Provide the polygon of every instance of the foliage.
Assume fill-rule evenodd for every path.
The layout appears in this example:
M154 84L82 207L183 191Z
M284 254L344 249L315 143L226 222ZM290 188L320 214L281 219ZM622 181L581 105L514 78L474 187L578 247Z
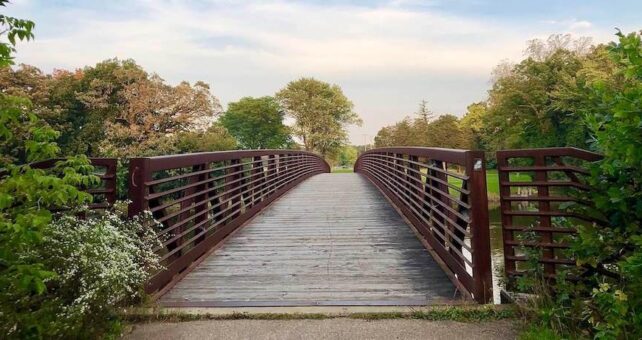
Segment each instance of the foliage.
M587 133L585 126L580 123L580 117L575 115L572 107L561 107L558 103L558 94L566 84L565 79L574 77L582 67L582 56L560 48L542 60L531 57L514 66L510 71L497 79L489 93L488 107L484 127L485 144L493 150L508 148L569 146L586 147Z
M101 154L119 157L143 156L153 154L167 154L171 152L175 143L174 137L177 132L194 130L208 125L207 120L212 118L217 110L218 104L210 94L208 85L198 81L192 88L187 82L183 82L176 86L166 85L160 77L153 76L146 80L127 85L123 90L124 105L115 116L114 121L107 121L105 125L105 139L101 144Z
M326 159L331 166L332 167L339 166L344 167L348 167L352 168L358 157L359 153L357 147L350 145L345 145L327 155Z
M417 114L419 116L414 120L407 117L393 125L381 128L375 137L375 147L398 146L418 146L433 147L456 148L466 148L470 143L458 118L448 114L439 116L435 119L432 119L432 114L425 106L423 101Z
M92 66L74 71L56 70L49 75L32 66L22 64L18 69L0 68L0 86L6 94L30 98L33 104L33 112L62 134L57 140L63 154L76 154L81 153L91 156L149 156L176 152L177 134L189 131L203 131L208 128L221 110L219 102L211 93L207 84L199 81L192 85L182 82L175 86L168 85L157 75L150 75L132 60L109 59Z
M218 123L217 122L204 131L190 131L180 133L177 138L177 151L182 153L191 152L209 152L216 151L233 150L237 148L237 141L225 128Z
M2 311L0 331L11 337L21 338L33 336L51 338L98 337L107 331L118 334L119 324L115 307L140 299L143 286L152 271L158 269L158 259L152 249L159 245L155 234L149 226L152 221L150 216L128 220L117 214L107 211L100 215L82 219L72 215L65 215L53 221L43 232L42 242L47 247L34 247L21 254L27 260L39 263L53 274L45 280L46 289L35 296L25 296L15 291L9 291L2 295L3 305L12 309Z
M311 78L302 78L291 82L276 94L277 99L287 114L296 120L292 129L293 135L301 139L306 150L318 152L325 157L331 152L335 151L347 142L347 134L346 127L351 124L360 124L361 120L353 110L353 104L344 94L339 86L330 84Z
M13 58L12 53L14 53L16 44L18 40L31 40L34 36L32 32L35 26L34 22L28 20L15 18L0 14L0 37L6 35L8 42L0 42L0 68L3 68L13 64ZM0 6L5 7L9 2L9 0L0 0Z
M642 135L640 131L642 124L642 57L641 33L625 35L618 33L619 42L609 45L608 51L616 71L606 77L602 74L587 81L579 113L590 131L593 148L603 154L604 159L592 165L588 183L593 189L582 198L593 202L594 206L589 208L574 206L569 207L605 222L577 226L578 234L569 240L571 247L569 255L576 259L576 266L561 274L553 289L546 285L536 264L531 264L533 274L524 281L524 287L539 293L532 311L539 323L556 331L559 335L586 336L602 339L637 339L642 337L642 203L642 152ZM528 258L537 258L539 254L530 254ZM564 277L575 277L566 281Z
M56 165L55 172L31 168L28 164L14 163L20 160L34 162L56 157L59 149L53 141L59 134L46 125L41 125L37 117L28 111L30 104L28 100L10 96L0 95L0 133L2 144L2 157L0 161L0 170L2 174L0 181L0 279L0 290L4 291L12 289L24 294L38 293L44 291L44 279L54 274L45 270L41 264L28 263L16 255L30 246L42 242L42 232L54 217L50 210L90 202L91 196L78 190L77 186L90 185L98 179L89 175L91 168L86 157L71 158ZM62 178L56 175L56 171L62 173Z
M54 142L61 134L40 118L31 101L18 95L33 94L40 101L41 87L28 94L32 89L29 84L37 73L28 68L22 89L5 87L0 97L0 332L3 338L66 338L97 337L116 324L108 313L114 306L134 296L150 271L156 267L156 258L152 251L151 241L157 242L155 236L137 220L125 221L109 213L100 218L78 219L75 215L83 205L91 202L92 196L81 190L99 183L87 156L66 157L47 169L39 169L32 163L59 157L60 147ZM20 39L29 38L33 23L0 16L2 23L10 27L2 33L8 33L11 44L15 45L15 35ZM13 73L7 66L11 63L12 48L0 48L0 74L4 76Z
M114 306L131 298L146 279L149 271L155 268L155 258L152 251L156 237L137 220L125 221L108 212L103 217L79 219L73 215L78 207L91 201L91 196L79 189L98 184L98 178L92 175L93 169L86 156L70 157L57 163L52 169L36 169L20 161L34 162L58 157L59 148L53 141L59 134L28 110L31 104L26 99L0 95L0 134L2 138L3 155L0 165L2 176L0 180L0 332L11 338L49 337L64 338L99 334L117 324L113 311Z
M597 81L593 84L592 98L602 114L585 113L585 119L593 135L595 148L604 155L604 159L593 167L589 184L596 189L590 193L590 200L595 203L595 208L608 223L603 226L594 225L581 228L573 246L573 251L579 265L587 268L589 275L585 275L582 283L583 295L590 294L590 301L585 308L584 312L595 336L599 338L642 338L642 239L642 152L642 133L642 53L641 33L625 35L618 33L619 43L612 43L609 47L610 56L619 68L615 76L621 86L611 87L609 82Z
M244 149L273 149L284 148L292 143L289 133L289 128L282 123L285 115L274 98L265 96L259 98L245 97L236 102L229 103L227 111L219 117L219 122L237 139L240 147Z
M487 113L487 106L486 102L478 102L469 105L465 114L460 120L460 127L463 135L463 139L467 142L468 146L466 148L478 150L485 150L483 130L484 128L484 118Z

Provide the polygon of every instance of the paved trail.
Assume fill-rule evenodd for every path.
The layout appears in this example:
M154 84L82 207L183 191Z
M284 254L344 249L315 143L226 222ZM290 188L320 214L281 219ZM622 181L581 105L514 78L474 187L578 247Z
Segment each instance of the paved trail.
M444 321L400 320L402 319L373 321L353 319L327 319L323 320L224 320L171 323L166 322L135 325L133 331L124 337L129 340L140 339L151 339L155 340L174 339L347 339L363 339L446 339L450 340L469 339L516 339L516 332L510 321L505 320L500 321L477 323L467 323Z

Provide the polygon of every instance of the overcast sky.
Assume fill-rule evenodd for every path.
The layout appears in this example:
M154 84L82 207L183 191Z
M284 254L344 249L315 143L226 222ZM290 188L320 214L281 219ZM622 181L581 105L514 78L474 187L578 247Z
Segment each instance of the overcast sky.
M360 144L374 136L380 127L393 123L414 112L422 99L428 100L431 109L438 114L451 113L461 116L469 103L485 99L493 67L503 60L518 61L522 56L527 40L559 33L593 37L595 42L612 41L616 26L626 32L642 29L642 1L551 0L523 1L472 0L396 1L239 1L225 0L203 1L128 1L14 0L2 13L36 21L35 41L18 45L17 62L31 64L49 72L56 68L73 69L114 57L134 59L148 71L155 72L171 83L202 80L210 84L213 93L225 105L242 97L272 95L290 81L303 76L315 78L340 85L363 119L363 126L350 129L352 143Z

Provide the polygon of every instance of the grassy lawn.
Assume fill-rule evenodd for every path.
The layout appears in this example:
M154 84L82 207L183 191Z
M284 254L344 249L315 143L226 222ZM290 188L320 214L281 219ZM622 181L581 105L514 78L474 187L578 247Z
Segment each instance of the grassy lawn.
M332 171L332 173L353 173L353 168L333 168Z
M486 173L487 186L487 190L490 198L499 198L499 182L498 173L496 169L488 169ZM520 173L511 173L511 181L530 181L531 179L528 174ZM353 173L353 168L333 168L331 173ZM462 183L460 179L452 177L448 177L448 182L458 187L461 187ZM450 190L452 194L455 194L455 190L451 188Z
M499 196L499 182L498 173L496 169L488 169L486 173L487 189L489 196L494 195ZM531 181L529 174L516 173L511 173L510 177L511 181ZM462 183L460 179L449 177L449 183L459 187L461 187Z

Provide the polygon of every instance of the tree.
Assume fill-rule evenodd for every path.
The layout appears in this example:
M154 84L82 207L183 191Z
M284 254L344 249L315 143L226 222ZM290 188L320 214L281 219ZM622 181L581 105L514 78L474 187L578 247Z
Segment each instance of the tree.
M459 119L455 116L450 114L446 114L440 116L428 125L428 129L427 133L430 138L429 147L436 147L460 149L467 147L467 142L464 133L460 127Z
M232 150L237 149L237 141L225 128L218 123L215 123L206 130L204 131L189 131L180 133L177 138L177 152L183 153L194 152L206 152Z
M416 133L414 126L415 122L408 117L405 117L404 119L390 126L381 129L374 138L376 147L397 146L421 146L420 138Z
M51 74L45 74L33 66L21 65L18 69L0 68L0 86L6 94L28 97L32 103L33 112L61 134L57 141L63 154L85 154L91 156L155 155L175 151L176 132L191 130L203 131L209 127L221 110L218 100L210 93L208 84L197 82L193 85L183 82L175 86L167 85L158 75L150 75L132 60L108 59L93 66L73 71L56 70Z
M589 64L593 63L592 72L600 72L598 68L607 67L608 63L600 62L600 48L588 49L586 39L573 40L568 36L552 36L547 42L531 41L528 50L530 56L518 64L508 67L502 65L502 71L498 72L487 102L487 111L483 117L482 142L489 152L505 148L521 148L567 146L587 147L588 132L578 113L586 101L581 99L587 78L595 76L585 72Z
M346 145L339 149L336 155L332 155L335 157L331 157L331 165L337 165L343 167L352 167L356 161L359 153L357 147L350 145Z
M291 82L276 94L277 99L288 115L294 118L293 134L301 139L306 150L318 152L324 156L338 149L347 142L347 126L353 124L362 124L359 117L353 110L353 104L343 93L339 86L330 84L311 78L302 78Z
M429 103L425 100L422 100L419 105L419 108L416 114L421 121L426 124L428 124L434 117L434 116L433 112L429 110L427 104Z
M446 114L441 116L425 125L423 119L418 119L412 120L408 117L393 125L380 129L378 133L375 137L375 147L400 146L414 146L433 147L456 148L467 148L469 144L467 136L459 121L455 116Z
M264 149L273 148L275 149L287 147L291 142L288 127L283 124L283 120L285 115L274 98L265 96L260 98L244 97L237 102L229 103L227 111L218 119L222 126L226 128L229 133L237 139L241 148L246 149Z
M539 293L534 301L533 319L540 327L551 328L557 333L555 338L642 339L642 220L642 152L642 135L639 130L642 116L642 36L639 32L626 35L618 32L619 42L596 48L576 76L567 80L562 103L575 112L588 129L592 148L603 155L603 159L587 164L590 170L583 178L590 189L586 191L566 191L577 200L559 207L585 217L593 223L580 223L573 219L553 219L554 228L574 227L578 232L560 239L570 246L566 253L575 260L575 265L559 270L554 285L545 277L541 267L533 264L521 281L522 287ZM610 62L604 62L604 51L611 58ZM580 205L575 202L591 202Z
M484 102L479 102L468 105L466 114L460 119L460 127L464 136L466 148L473 149L483 150L485 147L483 138L484 118L487 112L487 104Z
M101 154L119 157L149 156L172 153L175 149L177 133L186 131L201 130L208 118L213 118L220 109L217 101L212 97L206 84L198 82L192 87L189 83L183 82L174 87L166 84L160 77L154 75L148 79L144 79L127 85L122 91L123 105L115 115L114 120L105 122L105 138L100 144Z
M412 127L415 140L413 144L424 146L431 144L430 137L428 133L428 127L430 123L434 118L434 114L428 109L426 100L422 100L419 105L419 109L415 114L417 116L413 122Z

